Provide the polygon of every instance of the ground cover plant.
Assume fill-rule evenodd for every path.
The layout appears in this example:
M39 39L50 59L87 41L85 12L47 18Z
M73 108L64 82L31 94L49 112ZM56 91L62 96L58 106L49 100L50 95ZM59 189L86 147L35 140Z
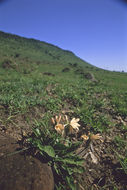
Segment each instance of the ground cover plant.
M54 121L53 117L52 119L54 127L54 129L58 132L58 136L53 130L49 129L47 125L44 123L38 123L38 125L33 129L34 133L29 139L28 137L28 145L32 146L35 150L35 154L40 154L45 161L51 166L54 173L55 185L55 189L76 189L76 185L73 180L75 172L76 173L81 173L84 171L83 164L84 160L76 155L77 154L74 154L75 150L79 147L80 142L72 142L68 137L66 133L66 138L63 133L64 131L65 133L65 125L59 123L61 119L60 120L61 116L56 116ZM77 123L73 124L68 127L75 127L73 126ZM62 139L61 137L60 135L62 135Z
M26 39L13 35L0 32L0 130L21 141L24 136L28 143L24 142L24 146L29 146L36 157L39 153L44 158L48 159L48 163L52 166L55 176L60 179L59 186L56 182L56 189L67 189L103 190L122 190L127 188L127 98L127 73L111 72L96 68L77 57L72 52L63 50L55 46L42 42L31 39ZM76 131L69 127L71 121L80 124L75 126ZM62 116L61 122L56 121ZM68 153L71 148L71 157ZM62 166L61 168L59 162L63 162ZM71 159L68 159L68 154ZM73 175L69 177L72 173Z

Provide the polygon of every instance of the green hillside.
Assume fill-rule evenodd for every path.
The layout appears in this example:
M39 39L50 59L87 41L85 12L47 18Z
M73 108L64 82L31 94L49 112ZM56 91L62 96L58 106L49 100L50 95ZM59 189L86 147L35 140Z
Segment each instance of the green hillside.
M54 138L60 139L60 135L57 136L55 129L51 125L50 119L57 115L68 116L69 120L73 118L79 118L80 127L78 132L67 135L66 139L70 146L76 143L87 143L82 140L81 136L85 134L89 137L90 143L90 148L93 147L94 151L91 153L98 159L97 163L93 163L93 157L87 157L84 159L85 170L83 174L75 175L69 179L65 176L68 175L73 171L67 169L68 167L73 168L72 160L65 168L60 168L59 163L57 166L60 171L66 170L65 174L59 173L62 179L66 179L64 183L56 182L56 189L74 189L97 190L95 189L104 190L121 190L126 189L127 185L126 179L127 175L127 73L106 71L93 66L79 58L72 52L47 43L32 39L29 39L6 33L0 31L0 130L17 139L21 139L21 133L27 135L31 133L32 127L36 128L39 134L45 135L48 140L42 142L47 146L48 145L53 148L52 142ZM99 140L91 140L91 136L88 134L100 134L102 137L101 141ZM31 142L36 144L38 150L43 152L36 143L37 139L36 138ZM72 184L75 178L76 183L76 187L69 185Z

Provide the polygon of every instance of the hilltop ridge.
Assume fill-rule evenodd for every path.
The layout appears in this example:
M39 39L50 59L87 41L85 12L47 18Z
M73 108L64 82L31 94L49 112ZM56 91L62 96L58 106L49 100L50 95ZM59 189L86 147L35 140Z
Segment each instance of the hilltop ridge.
M68 62L71 61L75 62L77 61L82 64L84 64L84 66L89 65L88 63L82 60L78 57L72 52L69 50L64 50L61 48L52 44L47 43L43 41L38 40L30 38L20 37L20 36L8 33L7 33L0 31L0 43L1 45L3 49L6 43L7 45L8 43L8 48L11 48L10 52L23 51L27 49L27 51L29 54L32 49L32 56L35 56L35 54L33 51L33 50L38 51L38 60L40 55L41 60L47 59L49 59L53 61L59 61L61 64L62 62L66 63L68 58ZM1 44L3 41L4 43L5 44ZM64 55L64 59L63 57Z

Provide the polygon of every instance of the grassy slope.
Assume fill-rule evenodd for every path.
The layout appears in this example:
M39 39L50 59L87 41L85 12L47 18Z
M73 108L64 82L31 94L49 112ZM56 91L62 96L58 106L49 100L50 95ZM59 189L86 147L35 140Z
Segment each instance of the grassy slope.
M17 137L17 131L33 125L35 119L38 120L42 119L45 120L53 115L64 112L67 113L71 117L79 117L83 127L81 133L88 131L88 126L91 126L89 130L93 132L99 132L112 138L113 148L118 149L119 154L125 157L126 145L125 143L126 139L127 107L127 73L111 72L96 68L77 57L72 52L63 50L53 45L31 39L22 38L17 36L0 32L0 115L1 129L9 132ZM94 82L85 78L83 74L92 73L98 82ZM62 71L68 67L68 71L64 72ZM125 148L125 150L120 151L120 148ZM120 144L121 138L124 143ZM117 183L115 187L120 186Z

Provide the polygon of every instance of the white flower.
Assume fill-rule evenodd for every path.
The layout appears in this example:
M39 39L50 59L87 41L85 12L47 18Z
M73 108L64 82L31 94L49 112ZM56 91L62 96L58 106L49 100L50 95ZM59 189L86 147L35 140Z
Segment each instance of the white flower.
M74 130L79 131L80 124L77 122L81 119L77 118L78 119L74 118L70 121L70 125Z

